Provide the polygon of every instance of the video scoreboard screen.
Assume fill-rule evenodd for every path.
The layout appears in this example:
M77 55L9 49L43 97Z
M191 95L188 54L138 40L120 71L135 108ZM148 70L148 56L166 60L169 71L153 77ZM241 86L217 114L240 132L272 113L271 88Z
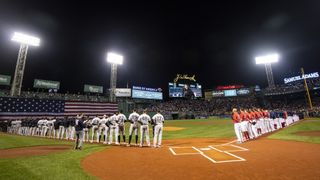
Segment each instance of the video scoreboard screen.
M198 84L191 84L191 85L176 83L169 83L169 97L185 97L185 95L186 89L190 89L194 96L195 97L202 97L202 86Z
M132 91L132 98L145 99L159 100L163 100L163 94L161 89L159 87L158 89L154 88L149 88L137 86L133 86Z

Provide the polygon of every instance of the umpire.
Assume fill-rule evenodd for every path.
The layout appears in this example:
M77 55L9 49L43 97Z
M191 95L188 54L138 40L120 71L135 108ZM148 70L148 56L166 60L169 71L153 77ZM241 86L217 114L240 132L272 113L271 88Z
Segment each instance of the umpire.
M82 149L83 139L84 133L83 128L84 130L83 116L85 115L81 114L79 115L77 115L75 122L76 138L75 150L76 149L80 150Z

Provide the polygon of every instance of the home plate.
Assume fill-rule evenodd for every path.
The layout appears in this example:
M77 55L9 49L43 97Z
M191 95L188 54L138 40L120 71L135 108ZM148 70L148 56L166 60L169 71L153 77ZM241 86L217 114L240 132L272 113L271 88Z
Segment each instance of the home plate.
M200 148L200 150L205 150L203 151L211 150L211 148Z

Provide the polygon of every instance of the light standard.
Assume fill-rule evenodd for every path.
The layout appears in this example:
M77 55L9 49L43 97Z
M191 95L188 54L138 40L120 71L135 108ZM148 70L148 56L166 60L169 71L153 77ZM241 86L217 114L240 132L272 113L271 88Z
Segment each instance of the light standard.
M107 62L111 63L111 68L110 85L110 102L115 102L116 100L115 91L116 87L117 75L117 65L122 65L123 63L123 56L115 53L110 52L108 53L107 54Z
M39 46L40 44L40 40L39 38L20 33L15 32L11 40L16 42L20 43L20 47L18 56L15 70L14 79L12 83L10 95L13 96L18 96L21 94L21 90L24 72L26 59L28 48L28 46Z
M277 54L269 54L271 55L260 56L255 58L256 64L264 64L265 66L266 73L267 77L268 83L269 88L273 88L275 87L273 75L271 64L274 63L278 62L279 58L279 55Z

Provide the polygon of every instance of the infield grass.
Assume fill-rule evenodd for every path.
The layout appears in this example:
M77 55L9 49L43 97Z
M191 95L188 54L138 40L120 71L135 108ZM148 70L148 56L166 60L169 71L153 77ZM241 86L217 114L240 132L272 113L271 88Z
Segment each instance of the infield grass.
M320 136L304 136L296 134L296 133L301 132L307 132L316 131L320 131L320 118L315 118L311 119L307 119L303 120L297 124L294 125L281 130L275 133L268 137L268 138L273 139L288 140L305 142L312 143L316 143L320 144Z

